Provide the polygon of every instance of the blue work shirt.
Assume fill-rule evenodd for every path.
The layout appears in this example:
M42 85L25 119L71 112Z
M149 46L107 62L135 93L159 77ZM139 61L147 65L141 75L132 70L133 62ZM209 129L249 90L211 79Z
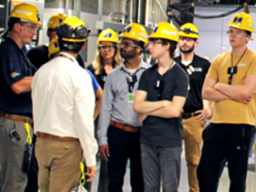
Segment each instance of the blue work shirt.
M92 84L94 92L96 92L100 86L93 74L92 74L90 70L86 69L86 70L89 74L91 78L92 82Z
M16 94L11 88L11 85L19 81L25 77L33 76L37 69L33 65L32 66L27 58L25 61L26 55L26 49L20 49L16 43L12 39L7 37L0 45L0 111L11 114L14 114L22 116L32 117L32 107L31 92L25 92L20 94ZM30 69L31 72L29 72L29 67Z

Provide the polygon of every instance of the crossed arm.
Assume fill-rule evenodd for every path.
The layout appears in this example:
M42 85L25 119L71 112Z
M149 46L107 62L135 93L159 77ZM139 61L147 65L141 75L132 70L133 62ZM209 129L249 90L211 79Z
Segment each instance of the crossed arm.
M172 102L166 100L158 101L145 101L145 100L147 96L147 92L138 90L140 91L136 91L134 103L134 111L140 114L143 114L147 116L149 115L152 116L166 118L175 118L179 117L183 107L185 103L186 98L184 97L178 96L174 96Z
M244 84L238 85L230 85L222 83L217 83L217 81L211 78L207 77L206 77L203 88L202 93L203 99L206 99L212 101L220 101L230 99L247 104L249 103L256 89L256 75L250 75L246 77Z

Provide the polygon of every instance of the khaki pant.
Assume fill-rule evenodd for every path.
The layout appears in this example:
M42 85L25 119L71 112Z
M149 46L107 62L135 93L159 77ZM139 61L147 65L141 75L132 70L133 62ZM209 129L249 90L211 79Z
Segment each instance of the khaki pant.
M79 141L58 141L47 139L37 138L35 149L36 158L37 158L39 169L39 188L41 192L70 192L75 186L79 184L79 180L81 175L80 164L82 157L82 150Z
M197 177L197 173L196 173L200 158L202 141L202 133L204 129L205 125L205 121L198 121L195 116L187 119L183 119L183 135L185 146L185 152L188 171L188 177L189 185L190 189L189 192L200 192Z
M27 174L22 171L22 164L23 160L26 141L27 134L24 123L22 122L11 120L0 117L0 192L24 192L27 182ZM10 138L10 131L14 129L15 128L20 138L20 141L13 142ZM32 134L32 128L30 131Z

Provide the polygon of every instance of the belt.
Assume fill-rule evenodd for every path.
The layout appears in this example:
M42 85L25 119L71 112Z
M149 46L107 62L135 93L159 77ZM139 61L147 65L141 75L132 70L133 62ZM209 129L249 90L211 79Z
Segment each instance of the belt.
M70 137L61 137L53 135L47 133L37 132L37 138L46 139L57 141L62 141L66 142L65 141L69 142L73 142L80 141L76 138Z
M33 120L32 119L20 116L9 114L2 112L0 112L0 117L3 117L7 119L18 121L25 123L33 124Z
M116 128L122 129L123 131L130 132L140 132L141 128L142 127L135 127L126 125L116 122L112 120L111 121L110 125Z
M188 113L184 112L183 114L182 112L182 117L183 119L187 119L195 116L197 116L201 113L197 113L191 112L193 113Z

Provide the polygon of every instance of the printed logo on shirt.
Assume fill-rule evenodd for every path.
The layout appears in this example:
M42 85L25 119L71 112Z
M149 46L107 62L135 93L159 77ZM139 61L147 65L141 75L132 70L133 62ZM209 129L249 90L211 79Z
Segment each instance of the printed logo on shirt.
M241 63L237 65L240 67L245 67L247 65L245 64Z
M195 67L195 72L202 72L204 70L202 68L198 67L196 69Z
M14 78L20 75L20 73L14 72L12 72L11 75L12 78Z

